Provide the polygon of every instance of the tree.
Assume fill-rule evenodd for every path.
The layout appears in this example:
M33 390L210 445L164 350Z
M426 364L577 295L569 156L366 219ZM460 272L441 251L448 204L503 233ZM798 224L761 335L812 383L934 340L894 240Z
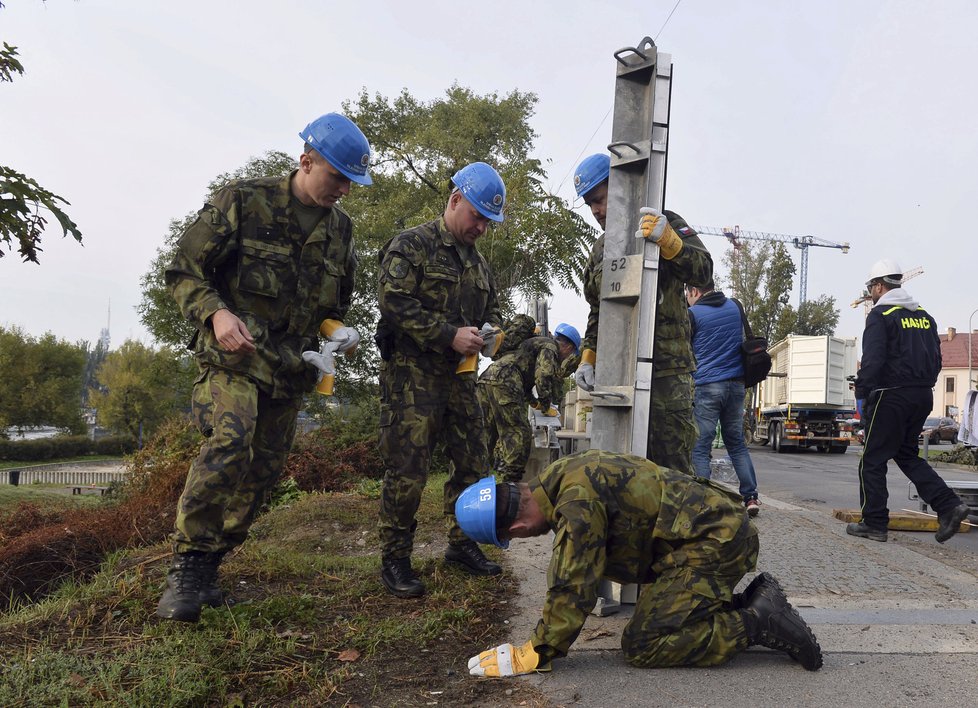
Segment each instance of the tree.
M724 255L724 263L729 267L729 282L737 297L742 303L754 333L768 339L772 344L790 334L807 335L833 335L840 315L834 298L823 294L813 300L808 300L797 310L788 304L796 270L784 244L780 242L742 242L739 246Z
M784 310L776 328L773 341L777 341L785 337L789 334L804 335L833 335L838 324L840 314L834 297L822 294L815 300L808 300L796 310L789 306Z
M66 200L42 187L34 180L9 167L0 165L0 258L16 244L23 260L38 263L38 252L42 250L40 246L41 236L47 223L47 214L53 215L61 227L65 236L71 234L80 244L82 235L77 226L61 209L59 205L69 205ZM17 48L4 42L0 55L0 82L12 82L14 74L24 74L24 67L17 58Z
M189 357L167 348L155 350L137 341L127 340L119 349L109 353L99 369L96 376L98 387L90 392L90 404L96 408L99 423L105 427L140 439L144 435L150 435L168 416L187 408L196 371Z
M16 327L5 329L0 326L0 432L9 427L22 428L53 426L76 434L85 432L85 424L81 414L82 385L86 355L84 348L57 338L50 332L39 338L32 337Z
M450 194L449 178L461 167L475 161L489 162L500 172L507 186L506 222L491 229L477 244L492 268L502 306L509 315L521 298L550 295L553 282L575 289L596 232L543 186L547 175L540 161L529 157L535 135L528 124L537 99L533 94L515 91L502 97L494 93L482 96L455 85L440 99L422 103L404 90L395 100L362 92L355 102L344 103L344 112L364 131L374 152L373 186L353 189L340 205L352 216L359 259L356 290L346 323L358 328L367 343L377 324L377 253L397 232L439 217ZM142 321L157 340L175 347L186 344L194 329L182 319L164 285L163 273L180 235L193 219L193 215L172 223L166 241L143 279L143 299L139 309ZM361 346L353 360L341 359L337 395L355 398L374 392L378 361L373 346ZM272 174L283 175L294 169L295 159L280 152L269 152L233 172L220 175L210 184L210 194L234 178Z

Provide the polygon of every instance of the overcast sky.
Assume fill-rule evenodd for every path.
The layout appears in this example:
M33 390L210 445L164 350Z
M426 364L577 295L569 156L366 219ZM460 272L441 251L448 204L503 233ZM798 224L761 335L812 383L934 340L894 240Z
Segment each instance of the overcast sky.
M574 196L569 174L580 157L603 149L610 139L616 51L651 35L675 63L667 205L694 224L819 237L852 244L851 252L811 248L808 296L833 295L842 311L838 334L854 337L862 332L863 310L850 308L873 261L886 256L925 272L907 286L939 323L965 332L978 300L973 286L977 248L969 230L978 163L977 4L972 1L848 0L682 0L666 24L676 0L487 2L172 0L6 0L0 12L0 39L18 47L26 72L11 84L0 84L0 163L20 170L72 203L67 210L84 234L84 247L49 228L39 266L20 262L14 253L0 259L0 325L18 325L34 335L50 331L69 340L96 340L110 305L113 347L128 337L152 341L138 320L139 282L172 220L200 208L209 180L270 149L299 152L298 133L308 121L366 90L392 96L406 88L419 99L438 98L454 81L477 92L531 91L538 95L536 156L546 161L552 188L570 202ZM567 320L583 330L587 314L583 299L560 293L552 304L551 323ZM703 236L717 263L729 247L723 237Z

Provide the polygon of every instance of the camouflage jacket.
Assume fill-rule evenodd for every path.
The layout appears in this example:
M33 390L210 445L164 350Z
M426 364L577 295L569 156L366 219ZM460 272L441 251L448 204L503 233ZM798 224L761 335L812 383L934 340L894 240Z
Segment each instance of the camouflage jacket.
M356 261L350 218L336 206L330 209L308 237L304 236L291 208L290 176L236 181L222 189L200 211L196 220L178 240L175 256L165 272L165 281L181 312L198 330L189 346L200 365L210 365L250 375L266 393L276 398L295 398L310 390L317 380L317 371L301 359L301 351L319 348L318 331L322 320L329 318L342 320L349 308L353 292ZM254 338L257 351L251 354L229 353L220 347L208 320L216 311L226 308L242 320Z
M381 317L380 330L393 336L393 350L410 358L427 370L453 372L462 357L450 347L457 331L462 326L480 327L487 322L498 326L502 322L495 288L488 264L476 248L459 243L447 229L442 218L402 232L389 241L380 252L379 308Z
M679 473L635 456L593 450L559 460L530 482L531 493L555 534L552 556L548 571L548 589L542 617L532 636L533 646L547 659L565 655L595 605L600 582L604 576L622 583L649 583L664 569L685 566L699 567L704 573L724 573L730 565L736 567L743 560L725 551L724 544L756 532L748 520L738 495L711 481Z
M562 377L560 370L557 344L551 337L539 336L525 340L514 350L505 354L493 362L480 377L480 384L508 384L517 386L523 393L528 401L532 398L531 391L535 385L537 393L536 399L544 405L560 403Z
M659 259L658 299L656 310L653 359L654 376L659 377L691 372L696 368L690 341L691 333L683 285L692 282L706 283L713 275L713 263L710 254L695 231L679 215L669 211L664 211L672 227L683 240L684 247L673 260ZM597 343L605 235L603 234L595 241L583 278L584 296L590 307L585 335L581 347L597 352Z

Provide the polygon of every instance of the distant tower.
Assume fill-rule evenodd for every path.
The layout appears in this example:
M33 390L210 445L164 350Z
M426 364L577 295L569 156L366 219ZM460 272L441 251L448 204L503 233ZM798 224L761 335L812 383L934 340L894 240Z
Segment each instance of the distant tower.
M101 330L99 337L99 342L103 351L108 351L110 343L110 332L111 308L111 301L109 301L107 316L107 322L106 327Z

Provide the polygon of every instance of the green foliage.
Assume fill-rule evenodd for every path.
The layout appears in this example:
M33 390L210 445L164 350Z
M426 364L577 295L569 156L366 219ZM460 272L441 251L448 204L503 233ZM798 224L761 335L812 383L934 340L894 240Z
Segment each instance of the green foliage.
M190 356L166 348L155 350L137 341L127 340L117 351L110 352L97 372L98 390L91 392L91 403L98 411L98 421L107 428L126 433L135 438L153 433L163 420L175 412L186 408L197 371Z
M17 327L6 329L0 326L0 436L6 427L25 428L43 426L52 426L75 433L83 433L86 428L81 415L82 385L86 354L82 346L69 343L48 333L39 338L29 335Z
M836 306L835 298L824 294L813 300L808 300L796 310L789 305L785 308L779 321L772 342L782 339L789 334L804 335L833 335L838 324L840 313Z
M4 42L2 51L0 49L0 83L7 82L12 82L14 74L22 75L24 72L24 67L17 58L18 54L17 48ZM0 9L4 6L0 3Z
M54 216L66 236L70 234L80 243L82 236L76 225L61 209L59 205L69 205L66 200L42 187L34 180L8 167L0 165L0 258L16 243L23 260L37 263L41 237L47 222L47 213ZM12 81L15 74L22 75L25 69L18 59L17 48L4 42L0 55L0 83Z
M377 319L377 254L389 239L404 229L435 219L443 212L450 191L449 178L460 168L474 161L487 161L499 170L507 186L506 222L491 229L478 243L491 266L504 311L512 313L519 299L550 294L554 282L574 290L596 232L544 187L547 175L541 162L529 157L535 136L529 124L537 99L533 94L514 91L502 97L495 93L480 96L456 84L441 98L423 103L405 91L393 99L362 92L357 99L344 105L344 110L366 134L375 153L374 184L366 188L355 187L340 206L352 216L359 259L356 290L345 323L358 329L365 340L353 357L340 359L336 388L339 399L356 402L375 398L378 357L370 341ZM175 347L186 345L194 328L181 317L165 286L162 274L172 257L176 241L196 216L172 221L164 243L142 280L143 299L138 308L143 323L157 341ZM211 194L232 179L288 174L296 161L285 153L271 151L232 172L220 174L208 185ZM315 415L329 402L312 397L309 407Z
M840 315L834 298L823 294L813 300L809 300L797 310L789 304L796 269L785 245L780 242L741 242L738 248L729 250L724 256L724 262L729 268L729 285L742 304L755 335L766 337L772 344L790 334L809 335L833 335Z
M479 248L489 261L504 309L511 312L517 298L551 294L552 282L574 289L596 232L543 186L547 176L541 162L529 157L536 136L529 125L537 99L534 94L514 91L502 97L495 93L480 95L454 84L442 98L422 103L405 90L393 100L378 94L372 97L364 90L355 101L344 104L344 110L365 133L375 151L374 186L352 192L343 203L356 224L359 243L369 245L371 254L377 252L395 233L438 217L444 209L450 189L450 177L460 168L474 161L486 161L499 171L507 187L506 221L494 227L479 241ZM371 259L370 282L376 282L376 261Z

